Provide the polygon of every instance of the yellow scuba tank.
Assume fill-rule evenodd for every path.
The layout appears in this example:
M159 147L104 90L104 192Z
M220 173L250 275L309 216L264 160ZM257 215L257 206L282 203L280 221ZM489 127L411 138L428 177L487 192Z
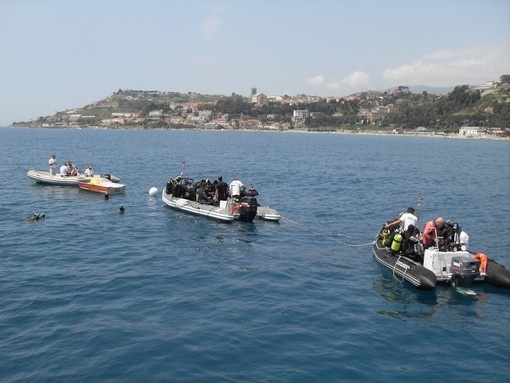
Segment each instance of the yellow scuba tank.
M385 244L387 239L389 235L389 231L388 229L384 229L382 232L382 242L383 246Z
M402 243L402 235L398 233L396 233L393 239L393 241L391 245L391 250L396 252L399 251Z

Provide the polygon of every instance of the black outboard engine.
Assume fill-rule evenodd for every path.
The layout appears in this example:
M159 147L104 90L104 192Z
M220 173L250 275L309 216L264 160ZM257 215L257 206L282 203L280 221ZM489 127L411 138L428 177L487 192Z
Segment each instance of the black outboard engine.
M256 217L257 211L257 201L255 197L241 197L239 204L239 220L245 222L251 222Z
M461 256L457 257L453 257L450 268L451 274L452 272L451 282L454 287L461 286L470 286L476 278L480 276L480 260L476 259L466 256Z
M252 197L258 196L259 193L256 190L253 186L246 190L243 186L243 188L241 191L241 196L245 196Z

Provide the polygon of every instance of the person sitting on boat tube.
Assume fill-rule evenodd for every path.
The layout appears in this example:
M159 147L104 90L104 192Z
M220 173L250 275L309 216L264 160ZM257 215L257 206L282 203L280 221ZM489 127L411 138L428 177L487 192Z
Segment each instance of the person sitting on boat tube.
M48 165L49 163L49 170L51 175L56 175L56 165L57 167L56 155L54 154L52 154L50 159L49 160Z
M85 171L84 174L87 177L93 177L94 173L93 175L93 169L92 165L89 165Z
M408 207L407 212L403 214L396 220L387 224L386 225L385 227L389 229L390 228L398 224L400 224L401 228L405 231L407 231L409 226L411 225L415 227L417 226L418 222L418 218L414 214L415 211L413 207Z
M67 172L67 176L70 176L75 175L77 174L73 174L73 170L75 169L73 165L70 161L66 161L64 165L66 166ZM61 176L62 174L62 166L61 168Z
M74 176L78 175L78 168L69 161L68 160L68 165L69 175Z
M60 176L65 177L69 176L69 170L67 162L60 167Z
M434 245L439 246L439 239L442 235L442 231L444 230L444 226L445 222L443 217L439 217L434 221L430 221L426 223L422 235L422 242L425 249L434 246Z

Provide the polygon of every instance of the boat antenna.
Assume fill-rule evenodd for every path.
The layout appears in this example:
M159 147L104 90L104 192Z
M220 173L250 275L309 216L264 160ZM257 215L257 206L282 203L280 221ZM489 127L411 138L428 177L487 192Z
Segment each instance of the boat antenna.
M417 206L417 216L419 219L419 215L421 206L421 194L419 191L418 195Z
M181 171L180 176L183 177L184 175L185 165L185 161L182 161Z

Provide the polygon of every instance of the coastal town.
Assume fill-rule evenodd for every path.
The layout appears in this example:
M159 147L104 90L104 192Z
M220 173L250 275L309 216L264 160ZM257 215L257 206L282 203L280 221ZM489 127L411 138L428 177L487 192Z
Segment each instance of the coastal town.
M291 96L269 96L253 87L249 98L234 93L230 96L218 95L205 95L193 92L184 93L149 90L119 90L104 99L79 108L59 112L53 115L26 122L14 122L11 127L137 129L180 129L332 132L429 135L492 138L510 138L510 75L502 75L499 82L489 81L478 86L457 86L447 92L417 91L403 85L389 90L363 92L344 97L323 97L303 95Z

